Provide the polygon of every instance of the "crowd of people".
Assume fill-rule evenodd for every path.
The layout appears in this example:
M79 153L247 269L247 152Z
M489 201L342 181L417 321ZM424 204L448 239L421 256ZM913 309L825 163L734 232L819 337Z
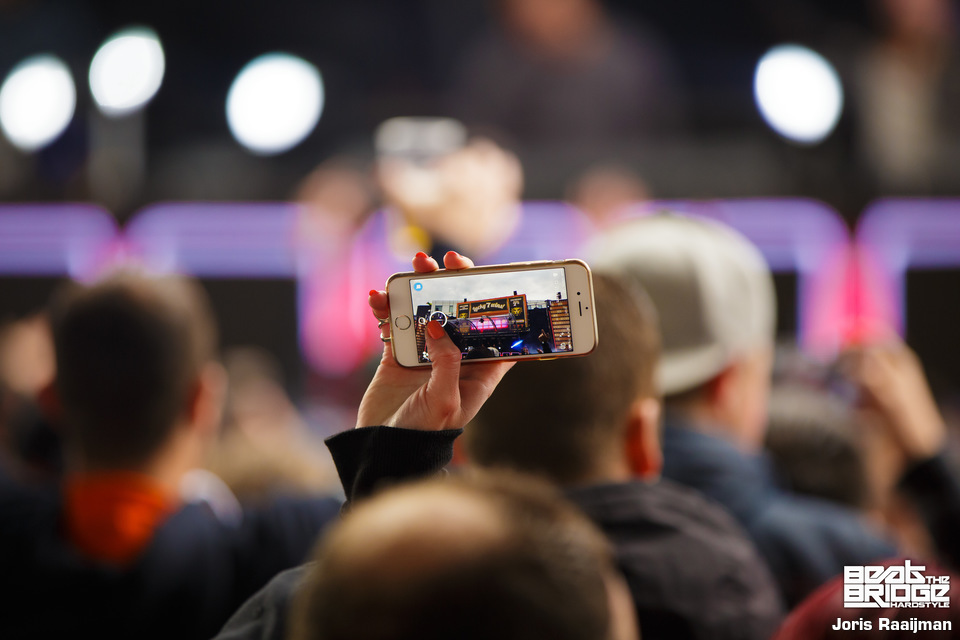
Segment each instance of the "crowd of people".
M223 420L228 375L217 354L217 327L202 289L190 279L121 270L88 285L72 284L54 296L47 313L55 376L40 404L61 461L39 473L13 437L12 391L0 392L0 569L5 593L0 635L5 638L104 637L335 640L396 640L464 638L813 640L832 637L960 637L956 606L905 608L881 594L871 608L845 608L850 568L915 566L948 590L960 568L960 478L950 458L951 437L915 355L897 339L851 346L825 376L774 376L775 304L772 277L759 252L739 234L717 222L666 213L632 220L602 232L590 246L599 343L591 355L540 362L468 362L443 330L425 331L430 368L404 369L393 359L389 322L380 322L384 351L357 411L356 426L326 440L346 498L319 492L309 483L238 494L205 468ZM263 374L233 374L233 423L241 422L237 395L264 389ZM373 289L368 298L374 321L390 317L386 292ZM441 268L435 259L418 252L412 266L422 274ZM468 269L470 260L451 250L444 257L444 269ZM226 362L233 371L267 371L247 358ZM284 402L271 404L284 420Z

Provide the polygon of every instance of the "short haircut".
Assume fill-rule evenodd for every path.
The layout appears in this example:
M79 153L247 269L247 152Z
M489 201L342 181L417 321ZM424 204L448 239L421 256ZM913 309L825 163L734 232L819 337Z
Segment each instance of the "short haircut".
M295 600L291 614L292 640L468 640L549 638L553 640L603 640L612 628L606 580L615 572L609 545L597 529L553 488L525 476L487 472L405 486L382 493L351 511L321 542L315 554L315 562Z
M858 508L866 507L869 495L864 446L860 434L855 413L844 401L828 391L797 384L776 386L772 391L769 404L766 445L777 468L791 490Z
M595 274L593 281L598 328L598 346L594 352L584 357L563 358L548 362L521 362L514 367L480 411L473 426L467 430L466 445L469 458L483 466L506 467L543 475L560 484L575 484L597 470L601 454L618 445L629 408L639 398L656 397L655 374L659 353L659 336L655 311L642 291L615 276Z
M72 441L89 463L108 468L123 468L143 464L163 446L187 403L191 389L204 365L213 357L217 338L209 302L202 288L195 282L179 277L154 278L130 272L119 272L91 286L72 285L54 299L51 314L57 369L57 387Z

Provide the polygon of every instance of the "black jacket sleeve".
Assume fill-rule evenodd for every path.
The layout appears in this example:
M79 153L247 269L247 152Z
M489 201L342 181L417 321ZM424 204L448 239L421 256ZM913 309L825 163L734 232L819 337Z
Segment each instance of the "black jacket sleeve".
M960 499L960 478L944 454L918 462L906 471L900 482L900 489L906 493L918 509L932 537L942 561L955 570L960 570Z
M452 458L454 441L463 430L424 431L379 426L350 430L328 438L326 442L336 464L348 501L364 498L381 486L431 475L442 471ZM306 565L280 574L239 609L221 631L215 640L281 640L286 637L286 624L289 606L308 569Z
M464 431L460 429L429 431L380 426L349 430L328 438L325 442L333 457L348 502L366 497L382 486L424 477L440 472L453 458L453 442Z

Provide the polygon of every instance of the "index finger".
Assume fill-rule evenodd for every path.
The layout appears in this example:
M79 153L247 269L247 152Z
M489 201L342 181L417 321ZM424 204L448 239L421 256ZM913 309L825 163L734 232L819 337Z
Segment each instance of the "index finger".
M375 317L379 320L389 318L389 306L388 297L385 291L379 290L371 290L369 293L368 303Z

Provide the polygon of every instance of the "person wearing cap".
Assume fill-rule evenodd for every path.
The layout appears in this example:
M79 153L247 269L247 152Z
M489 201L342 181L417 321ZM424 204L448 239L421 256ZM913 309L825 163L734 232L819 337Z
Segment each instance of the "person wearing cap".
M665 406L663 442L664 477L696 489L727 508L743 525L770 566L787 604L792 606L847 565L864 565L896 554L894 545L850 508L818 499L788 493L778 486L772 469L762 450L766 426L775 333L775 298L771 274L760 252L735 230L713 221L667 213L631 221L596 238L587 257L595 271L613 273L633 279L647 291L658 311L663 343L658 379ZM936 435L938 427L918 424L919 416L929 414L922 394L913 394L887 414L913 416L899 421L899 432L925 430L931 434L918 447L904 447L902 488L909 490L951 486L938 456L944 439Z

